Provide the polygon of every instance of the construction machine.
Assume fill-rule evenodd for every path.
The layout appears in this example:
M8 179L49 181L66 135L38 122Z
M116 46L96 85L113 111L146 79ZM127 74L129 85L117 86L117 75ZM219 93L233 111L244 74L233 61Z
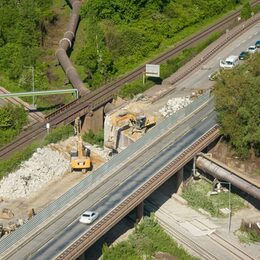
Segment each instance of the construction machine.
M107 136L108 136L105 142L105 146L116 151L118 147L121 133L122 132L128 129L129 129L128 133L132 134L132 135L137 132L138 133L144 134L147 130L149 128L156 124L156 118L153 116L147 117L146 115L142 114L137 115L127 112L126 113L118 115L112 117L110 130Z
M142 114L140 115L135 116L131 118L130 119L130 126L132 129L132 133L137 132L145 133L147 130L149 128L155 125L156 124L156 120L154 116L148 117L146 115Z
M74 170L80 170L84 173L91 169L92 165L90 155L90 151L84 146L83 141L81 135L81 122L79 118L76 118L74 127L76 135L77 135L77 146L76 150L72 150L70 153L70 158L71 172Z

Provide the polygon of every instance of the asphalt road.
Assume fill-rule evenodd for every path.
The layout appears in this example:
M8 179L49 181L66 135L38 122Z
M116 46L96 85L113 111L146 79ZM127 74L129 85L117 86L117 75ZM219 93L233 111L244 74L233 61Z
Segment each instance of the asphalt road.
M251 28L232 42L225 46L222 50L218 52L211 58L206 62L197 70L176 84L174 94L178 94L182 95L183 92L190 92L195 89L207 89L211 87L215 83L208 79L208 76L219 68L219 63L221 59L225 59L231 55L239 55L243 51L247 50L250 45L254 45L257 40L260 40L260 23ZM241 60L240 63L244 63ZM260 52L259 48L258 51Z
M69 245L75 239L85 233L90 227L90 226L79 223L78 219L81 213L88 209L99 211L100 219L112 209L116 205L122 201L125 197L133 192L140 185L150 178L199 137L212 127L216 122L216 116L211 103L202 110L193 116L174 130L168 132L168 135L155 145L152 145L143 155L128 162L117 171L121 174L115 174L100 188L87 195L85 199L80 202L58 219L55 223L44 230L38 236L8 259L21 259L25 258L38 259L51 259ZM146 158L144 162L143 158Z

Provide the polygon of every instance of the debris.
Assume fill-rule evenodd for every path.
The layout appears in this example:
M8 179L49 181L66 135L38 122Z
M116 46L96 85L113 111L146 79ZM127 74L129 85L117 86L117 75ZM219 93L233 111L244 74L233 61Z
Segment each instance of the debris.
M0 211L0 218L3 219L11 219L14 215L14 214L11 210L7 208L3 208L2 211L1 213Z
M191 103L193 101L188 97L179 97L177 98L169 99L166 105L159 110L163 117L168 117L175 113L179 110L185 107Z

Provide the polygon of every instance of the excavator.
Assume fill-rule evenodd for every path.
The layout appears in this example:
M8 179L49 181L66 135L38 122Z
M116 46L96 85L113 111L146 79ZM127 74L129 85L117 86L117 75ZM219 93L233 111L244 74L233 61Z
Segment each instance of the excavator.
M156 124L156 117L154 116L147 117L146 115L142 114L136 115L131 113L125 112L127 113L122 114L112 117L112 122L111 128L106 141L105 144L106 147L115 150L117 150L118 146L119 136L120 132L121 132L127 129L130 129L130 134L139 133L144 134L148 129Z
M91 169L92 165L90 155L90 151L84 146L83 141L81 135L81 123L80 118L76 118L74 126L75 132L77 136L77 149L75 150L71 150L70 155L70 162L71 172L74 170L81 170L83 174L84 173Z
M126 126L130 127L132 129L132 133L137 132L146 132L148 128L156 124L156 120L154 116L148 117L147 116L143 114L135 115L131 113L125 113L127 114L116 116L118 117L114 118L112 124L115 125L120 126L118 127Z

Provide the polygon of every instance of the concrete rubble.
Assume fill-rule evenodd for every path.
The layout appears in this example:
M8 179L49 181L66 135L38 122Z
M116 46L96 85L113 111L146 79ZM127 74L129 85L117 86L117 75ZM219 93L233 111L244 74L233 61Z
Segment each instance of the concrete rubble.
M178 98L173 98L168 100L166 105L159 110L159 111L163 117L168 117L175 113L179 110L185 107L191 103L193 101L188 97L176 97Z
M69 168L69 160L61 153L48 147L38 148L36 152L32 156L29 160L22 163L20 169L14 172L3 178L0 182L0 196L4 199L11 200L28 197L33 193L38 191L38 190L49 182L57 179L61 177Z

